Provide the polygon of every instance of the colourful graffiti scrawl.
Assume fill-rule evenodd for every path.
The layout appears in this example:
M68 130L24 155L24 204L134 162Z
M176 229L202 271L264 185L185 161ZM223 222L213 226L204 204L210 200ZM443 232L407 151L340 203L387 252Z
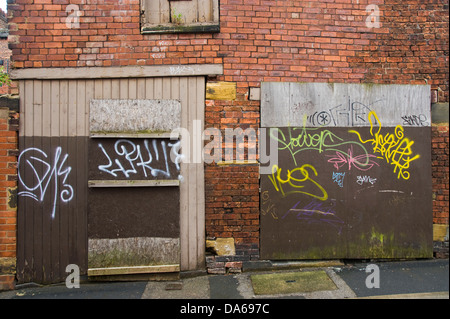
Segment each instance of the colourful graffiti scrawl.
M379 124L380 122L377 115L374 111L369 112L370 129L370 133L373 138L365 140L362 139L360 133L354 130L349 130L349 132L356 134L361 142L365 144L367 143L371 143L373 147L373 152L380 154L379 158L385 159L387 163L389 163L394 166L394 173L397 173L397 178L402 178L406 180L410 179L410 172L408 170L411 162L420 158L420 155L413 155L412 147L415 142L404 136L404 128L400 125L396 125L394 133L388 133L382 134L382 128L381 124L375 130L374 125L374 118Z
M301 127L288 127L288 134L286 134L280 129L277 130L277 136L271 135L271 138L275 138L279 143L279 151L287 150L289 151L296 166L297 162L296 155L303 151L313 150L321 153L329 151L335 152L344 158L351 165L356 165L364 167L370 164L370 157L365 147L359 141L347 141L327 129L317 128L309 128L305 126ZM355 157L353 155L354 146L360 150L360 154ZM344 146L350 146L346 152Z
M324 188L310 177L310 172L315 176L317 176L317 171L312 165L306 164L300 167L290 170L286 170L286 177L284 180L281 176L282 169L275 165L272 168L272 175L268 177L271 181L275 189L282 194L283 198L288 195L296 193L304 194L322 200L326 200L328 197L328 195ZM320 192L314 193L309 190L304 190L305 182L309 182L313 184ZM284 189L284 184L288 184L291 188L291 190L286 192Z

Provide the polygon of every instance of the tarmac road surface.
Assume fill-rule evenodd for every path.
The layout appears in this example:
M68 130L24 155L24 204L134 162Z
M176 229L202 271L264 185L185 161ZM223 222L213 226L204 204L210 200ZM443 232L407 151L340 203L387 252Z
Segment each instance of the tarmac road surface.
M198 300L213 299L217 300L238 299L332 299L365 298L398 299L449 299L449 259L433 259L431 260L420 260L385 262L359 263L347 263L337 266L295 269L267 269L263 271L245 271L239 274L227 275L206 275L189 278L184 278L175 282L157 282L153 281L131 282L98 282L82 281L79 288L68 289L64 283L56 285L42 286L18 286L16 290L0 292L0 299L165 299ZM255 295L252 285L251 276L260 273L272 273L291 271L316 271L323 269L336 286L336 289L328 291L298 292L286 294ZM378 269L378 283L374 278L375 271L369 271L375 267L368 265L375 265ZM379 287L367 288L367 281L371 287L377 283Z

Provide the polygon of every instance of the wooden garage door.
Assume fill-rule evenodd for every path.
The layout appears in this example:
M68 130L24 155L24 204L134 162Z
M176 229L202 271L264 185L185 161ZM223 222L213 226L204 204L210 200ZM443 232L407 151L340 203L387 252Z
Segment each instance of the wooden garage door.
M172 99L179 100L181 104L181 125L192 132L193 120L199 120L203 124L205 80L203 76L185 76L181 77L168 77L107 79L39 80L20 80L20 125L19 144L20 152L18 168L19 172L17 277L19 282L31 282L47 283L64 281L68 274L65 270L67 265L74 264L79 266L82 274L86 274L88 266L88 217L87 212L88 174L89 112L90 101L94 99ZM200 163L181 164L180 170L185 182L180 184L180 218L179 225L181 269L197 269L204 264L204 204L203 167ZM198 187L187 187L193 183Z

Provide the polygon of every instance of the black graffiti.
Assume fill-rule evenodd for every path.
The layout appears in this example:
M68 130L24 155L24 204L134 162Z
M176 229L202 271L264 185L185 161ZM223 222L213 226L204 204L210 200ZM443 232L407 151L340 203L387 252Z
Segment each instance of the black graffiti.
M317 111L307 116L307 122L313 126L350 126L350 127L363 125L368 123L368 115L371 111L371 106L381 101L379 100L367 105L358 101L354 101L349 97L347 102L337 105L326 110Z
M427 118L424 114L420 114L418 115L406 115L402 116L403 121L403 125L416 126L428 126L429 124L427 120Z

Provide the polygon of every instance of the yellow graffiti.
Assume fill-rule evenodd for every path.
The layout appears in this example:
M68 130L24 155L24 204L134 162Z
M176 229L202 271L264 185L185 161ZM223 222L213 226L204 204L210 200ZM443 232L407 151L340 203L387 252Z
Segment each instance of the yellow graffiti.
M318 174L316 170L313 166L308 164L304 164L303 166L296 168L292 170L286 170L286 179L283 179L281 176L282 169L275 165L272 168L272 175L268 176L277 192L281 192L282 196L285 197L291 194L296 193L300 193L308 195L318 199L324 201L328 199L328 195L324 188L310 177L309 169L316 177ZM304 183L308 181L312 182L320 190L321 194L314 194L303 190L305 186ZM285 193L284 186L286 183L294 189Z
M400 179L400 177L406 180L410 179L410 174L408 171L411 162L421 157L418 155L411 157L413 155L412 146L415 143L404 136L404 130L401 125L397 125L395 128L394 134L391 133L381 134L382 125L374 111L369 112L370 133L373 138L366 140L362 140L360 133L354 130L349 130L349 132L357 134L359 139L363 143L371 142L374 153L378 153L382 156L377 157L384 159L389 163L394 166L394 173L397 173L397 178ZM379 124L378 130L374 133L374 118Z

